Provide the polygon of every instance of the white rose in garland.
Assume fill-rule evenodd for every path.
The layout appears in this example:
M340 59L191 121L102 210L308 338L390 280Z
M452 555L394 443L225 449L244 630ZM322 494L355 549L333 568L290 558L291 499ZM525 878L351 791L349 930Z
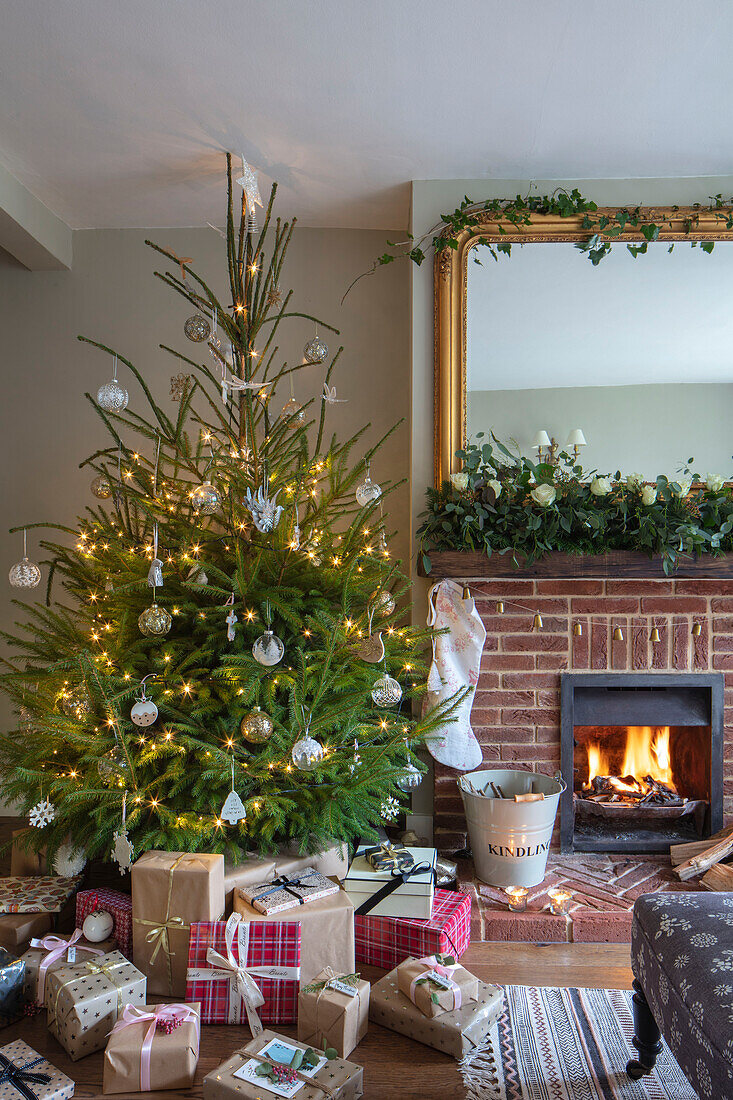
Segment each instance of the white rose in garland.
M691 479L683 478L676 479L676 483L679 487L679 490L675 490L674 483L670 483L670 486L674 495L680 498L685 497L689 491L691 486Z
M641 489L643 481L644 480L642 474L636 472L632 472L627 475L625 480L627 488L633 490L637 490Z
M722 475L707 473L705 480L706 488L712 492L720 492L725 484L725 479Z
M468 474L464 472L456 472L451 475L450 479L454 489L461 491L465 491L468 486Z
M592 495L600 497L608 495L612 490L612 484L610 479L606 477L594 477L590 484L590 491Z
M502 491L502 487L501 482L496 479L489 479L487 482L487 486L492 489L497 500L500 496Z
M547 507L551 505L555 502L557 494L554 485L545 483L537 486L532 490L530 495L535 502L543 507Z
M642 504L647 507L653 505L656 500L657 490L655 485L644 485L641 490L641 494Z

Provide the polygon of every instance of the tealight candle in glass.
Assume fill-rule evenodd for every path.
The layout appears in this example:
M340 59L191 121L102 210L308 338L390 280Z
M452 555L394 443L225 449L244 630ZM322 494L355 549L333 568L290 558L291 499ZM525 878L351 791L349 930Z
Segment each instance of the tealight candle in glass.
M508 899L508 906L511 911L518 912L523 911L527 908L528 893L528 889L521 886L510 886L505 889Z
M550 902L550 912L556 915L565 915L568 911L573 898L573 894L561 887L554 887L547 891Z

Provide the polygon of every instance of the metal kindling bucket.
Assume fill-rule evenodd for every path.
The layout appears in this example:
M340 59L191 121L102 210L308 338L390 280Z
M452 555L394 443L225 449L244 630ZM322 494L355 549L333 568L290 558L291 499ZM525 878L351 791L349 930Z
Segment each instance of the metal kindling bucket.
M476 874L485 883L498 887L538 885L543 881L559 799L566 786L564 780L529 771L496 769L472 772L460 777L458 781L464 804ZM515 794L544 794L544 800L521 802L514 801ZM505 797L494 797L473 792L486 790L491 793L491 783L500 787Z

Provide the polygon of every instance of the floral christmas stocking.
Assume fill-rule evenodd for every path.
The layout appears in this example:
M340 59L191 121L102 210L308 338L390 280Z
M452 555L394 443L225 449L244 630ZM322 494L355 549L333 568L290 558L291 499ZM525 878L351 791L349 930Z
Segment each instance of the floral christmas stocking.
M429 595L428 625L438 630L448 629L449 633L438 635L433 642L433 659L428 678L425 707L429 708L446 700L463 687L476 687L486 632L472 597L463 598L463 587L452 580L443 580L432 586ZM479 767L482 762L482 751L475 737L470 722L473 694L473 690L463 701L454 716L457 720L445 724L426 739L426 744L433 758L439 762L460 771L468 771Z

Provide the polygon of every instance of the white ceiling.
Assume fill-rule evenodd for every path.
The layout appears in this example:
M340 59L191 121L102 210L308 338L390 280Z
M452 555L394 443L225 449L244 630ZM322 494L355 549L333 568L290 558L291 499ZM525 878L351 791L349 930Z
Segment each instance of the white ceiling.
M282 187L282 209L297 214L305 225L399 229L407 224L410 179L517 178L596 178L733 174L732 4L724 0L370 0L3 0L0 16L0 162L71 227L189 226L222 221L221 149L241 150L261 175L262 190L275 178Z

